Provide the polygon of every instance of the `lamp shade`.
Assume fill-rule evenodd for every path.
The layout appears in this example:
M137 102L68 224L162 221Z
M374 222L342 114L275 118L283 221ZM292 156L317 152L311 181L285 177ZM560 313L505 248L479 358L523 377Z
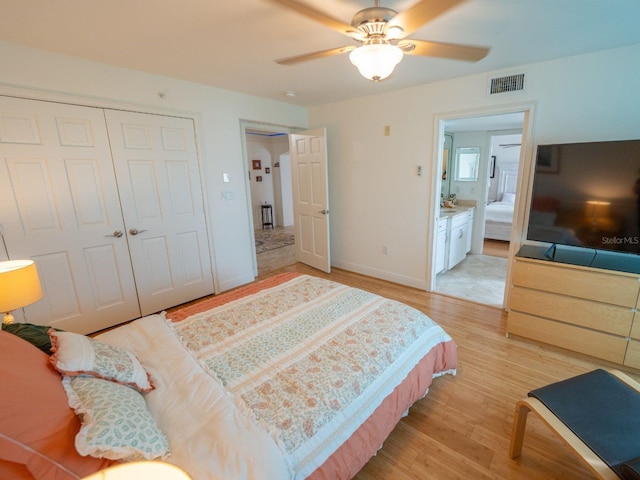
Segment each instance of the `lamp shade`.
M368 44L357 48L350 53L350 60L358 69L362 76L376 82L388 77L393 71L396 65L402 60L403 52L399 47L385 43L378 44Z
M589 218L598 218L608 216L609 212L610 202L590 200L586 202L586 216Z
M35 302L43 297L37 270L35 263L30 260L14 260L0 262L0 313L9 312L15 309L20 308Z
M156 461L140 461L121 464L102 470L82 479L85 480L191 480L191 477L178 467L164 462Z

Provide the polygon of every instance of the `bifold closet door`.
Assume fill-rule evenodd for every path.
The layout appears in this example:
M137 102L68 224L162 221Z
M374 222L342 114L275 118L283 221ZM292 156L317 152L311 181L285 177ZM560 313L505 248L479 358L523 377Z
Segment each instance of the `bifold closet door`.
M189 119L120 111L106 110L105 113L127 236L142 316L213 293L213 284L204 210L203 196L201 188L193 121Z
M0 232L11 259L32 259L36 262L45 298L25 308L27 321L82 333L92 332L141 316L139 307L114 172L109 141L102 109L0 96Z

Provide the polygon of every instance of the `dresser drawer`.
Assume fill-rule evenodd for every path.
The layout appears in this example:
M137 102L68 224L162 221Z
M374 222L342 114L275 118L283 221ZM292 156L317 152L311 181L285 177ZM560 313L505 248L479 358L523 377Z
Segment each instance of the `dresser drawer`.
M640 342L631 340L628 345L626 354L625 356L624 365L628 366L633 368L640 369Z
M513 311L508 314L508 329L509 333L585 354L620 364L624 362L628 343L624 338L584 328Z
M512 272L512 281L513 285L565 295L632 308L636 306L638 299L639 281L634 277L628 277L617 274L610 274L557 265L552 265L516 260Z
M595 302L588 300L514 286L511 290L509 301L509 309L596 330L623 336L629 336L634 316L634 311L630 308Z

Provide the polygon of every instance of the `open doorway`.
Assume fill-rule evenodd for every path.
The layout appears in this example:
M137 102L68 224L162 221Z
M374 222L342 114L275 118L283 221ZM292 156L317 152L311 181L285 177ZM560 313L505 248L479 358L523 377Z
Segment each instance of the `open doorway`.
M513 234L516 200L518 196L518 176L520 168L525 111L488 114L443 120L442 133L442 142L449 142L448 148L442 148L442 153L449 155L441 161L446 164L447 175L443 175L437 198L438 205L444 203L444 207L437 208L434 251L433 291L447 295L462 298L500 308L504 305L511 238ZM463 159L472 158L478 164L462 165Z
M256 257L256 276L260 276L277 269L295 263L295 230L294 223L290 156L289 151L289 132L278 129L248 127L244 129L245 139L245 150L248 162L248 177Z

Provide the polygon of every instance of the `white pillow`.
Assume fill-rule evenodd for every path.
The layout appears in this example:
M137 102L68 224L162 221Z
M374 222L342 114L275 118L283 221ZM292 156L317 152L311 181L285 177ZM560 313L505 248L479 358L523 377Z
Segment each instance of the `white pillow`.
M150 381L149 376L135 356L122 348L107 344L76 333L56 331L51 328L49 335L51 339L53 356L51 355L50 360L56 370L67 376L90 375L130 386L142 392L151 391L154 387Z
M74 442L79 454L101 458L130 461L164 458L169 452L169 448L167 438L157 425L151 414L141 393L127 386L94 377L80 376L76 377L65 377L62 382L68 397L69 404L80 418L82 426Z
M503 203L507 203L514 204L515 202L515 193L503 193L502 196L501 200Z

